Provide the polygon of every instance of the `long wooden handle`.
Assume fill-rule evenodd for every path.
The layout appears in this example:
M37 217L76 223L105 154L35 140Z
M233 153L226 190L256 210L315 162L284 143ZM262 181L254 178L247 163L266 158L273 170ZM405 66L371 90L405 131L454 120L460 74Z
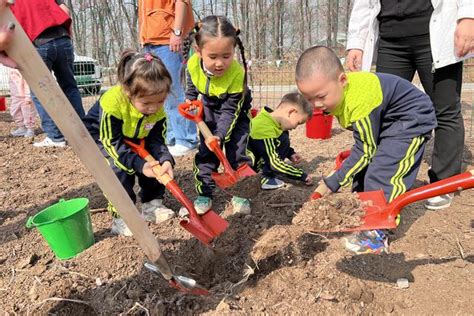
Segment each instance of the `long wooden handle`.
M69 144L93 176L101 189L105 194L129 227L140 246L150 260L157 264L164 277L169 280L173 277L172 271L160 249L159 243L150 231L144 221L139 215L136 207L104 158L94 141L53 77L20 25L9 9L2 9L0 13L0 24L4 25L12 21L16 26L12 43L6 52L16 62L21 73L43 106L67 139Z

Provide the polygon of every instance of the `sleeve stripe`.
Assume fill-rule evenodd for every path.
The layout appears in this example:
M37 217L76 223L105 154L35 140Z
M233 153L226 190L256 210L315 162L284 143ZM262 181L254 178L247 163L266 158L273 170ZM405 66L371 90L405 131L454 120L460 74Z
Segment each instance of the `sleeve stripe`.
M303 171L299 169L285 163L279 158L272 140L270 139L263 139L264 141L266 151L269 157L270 162L273 167L277 170L283 173L291 175L298 177L300 177L303 175Z
M102 111L102 116L100 122L100 138L104 147L106 151L113 159L116 166L121 169L129 173L133 173L135 171L132 169L130 169L123 165L119 160L119 156L117 152L115 147L111 144L112 134L112 129L111 124L110 115Z

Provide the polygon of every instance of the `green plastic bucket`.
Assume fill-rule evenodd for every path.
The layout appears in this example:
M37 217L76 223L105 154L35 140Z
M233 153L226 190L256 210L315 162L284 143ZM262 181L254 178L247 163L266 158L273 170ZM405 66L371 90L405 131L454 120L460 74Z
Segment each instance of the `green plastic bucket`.
M65 201L67 200L62 199L57 203L41 211L37 214L28 218L25 226L29 228L36 226L57 257L62 260L72 258L95 243L89 210L89 200L86 198L77 198Z

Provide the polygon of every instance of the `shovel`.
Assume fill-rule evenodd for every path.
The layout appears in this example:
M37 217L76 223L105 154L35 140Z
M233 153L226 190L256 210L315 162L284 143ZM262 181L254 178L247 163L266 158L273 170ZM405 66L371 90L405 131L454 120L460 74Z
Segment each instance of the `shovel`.
M226 220L217 215L214 211L210 210L203 215L199 216L196 211L193 204L180 188L176 182L166 173L164 175L156 177L189 212L189 218L185 220L180 220L180 225L202 242L207 245L216 237L226 230L229 224ZM128 146L142 158L148 162L156 161L145 148L145 142L142 138L139 145L127 140L124 141ZM157 165L152 169L156 175L160 173L161 165Z
M216 155L223 166L224 172L221 174L217 172L213 172L211 175L212 178L219 187L223 189L229 188L246 177L257 175L255 171L246 164L242 164L237 170L233 169L230 164L219 145L218 140L213 140L210 144L212 152ZM212 132L210 131L208 127L202 119L203 106L201 101L195 100L190 104L186 103L180 104L178 108L181 115L190 120L196 123L200 131L206 140L213 136ZM197 114L191 114L190 110L197 110Z
M361 219L363 223L361 226L349 228L347 231L354 231L380 229L392 229L397 227L396 218L404 207L412 203L441 195L472 188L474 187L474 169L461 174L441 180L431 184L427 185L408 191L394 199L391 203L387 203L384 194L382 190L376 191L362 192L358 193L360 200L368 205L363 207L366 212L365 216Z
M441 195L472 188L474 187L474 169L455 176L447 178L437 182L408 191L402 194L389 203L387 203L383 190L363 192L357 193L362 202L365 213L361 219L362 225L356 227L346 228L342 231L357 231L379 229L392 229L397 227L396 218L404 207L412 203L422 200ZM336 159L336 166L335 170L339 169L345 159L350 155L350 151L340 152ZM318 187L310 198L315 199L319 198L327 192L320 187Z
M183 292L193 294L208 294L207 290L199 287L196 282L193 288L193 282L184 283L180 281L187 277L175 275L172 268L161 251L160 245L143 220L139 215L134 204L106 161L96 144L60 88L22 28L10 10L8 8L0 10L0 25L10 23L16 25L11 45L6 49L7 55L15 61L20 71L30 87L35 93L43 106L67 139L69 144L93 176L104 193L116 208L129 227L138 243L145 253L149 260L153 262L159 269L160 274L174 287Z

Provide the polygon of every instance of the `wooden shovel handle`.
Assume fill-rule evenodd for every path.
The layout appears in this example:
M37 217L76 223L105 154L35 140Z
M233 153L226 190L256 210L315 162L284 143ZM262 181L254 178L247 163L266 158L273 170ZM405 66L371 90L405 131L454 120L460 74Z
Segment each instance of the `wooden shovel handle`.
M12 21L16 26L11 44L5 52L16 62L22 75L45 109L67 139L69 144L82 162L88 169L101 189L115 207L132 232L134 237L149 259L158 266L163 276L168 280L173 279L173 273L160 249L158 241L148 228L129 196L108 164L86 128L50 72L20 25L9 9L0 9L0 24L7 24Z

